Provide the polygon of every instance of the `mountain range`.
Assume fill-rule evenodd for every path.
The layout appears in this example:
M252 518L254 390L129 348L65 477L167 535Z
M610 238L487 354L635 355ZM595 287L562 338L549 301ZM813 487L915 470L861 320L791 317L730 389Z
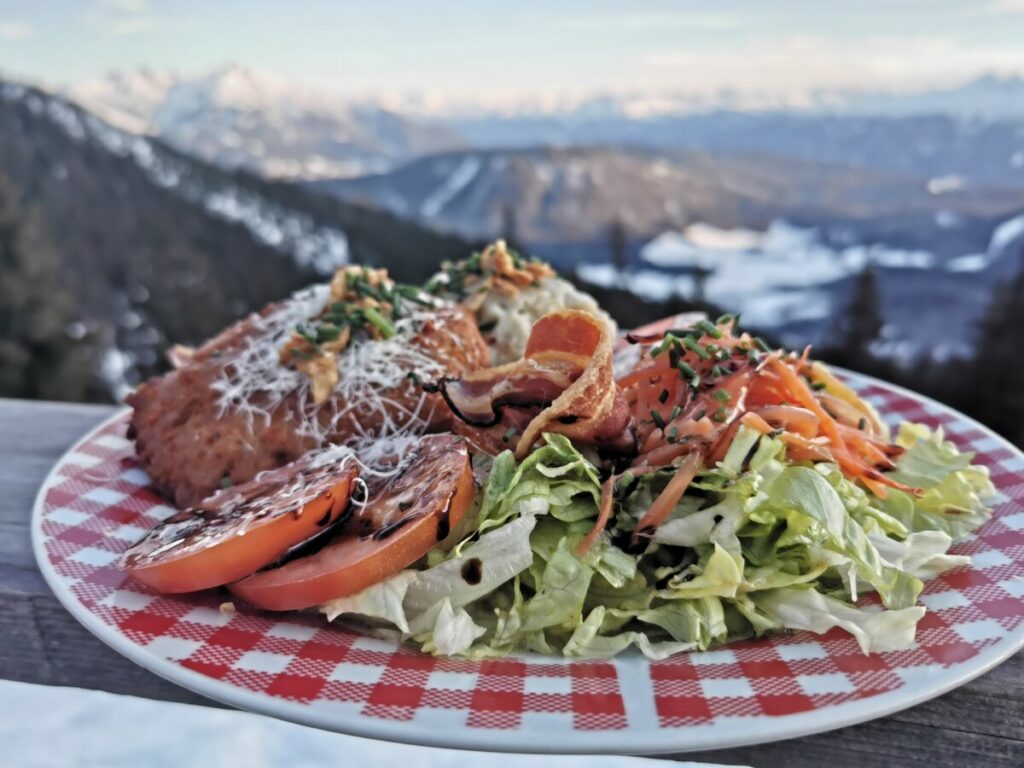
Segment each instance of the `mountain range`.
M634 240L643 240L699 222L723 228L743 227L764 230L772 221L783 218L804 226L826 226L835 238L865 242L882 240L904 247L926 248L946 257L984 246L997 222L1024 208L1024 189L971 187L950 182L947 188L906 173L750 154L620 147L530 148L453 151L417 159L385 174L309 183L312 188L391 212L397 216L472 239L509 235L558 260L557 249L572 243L600 242L602 253L610 224L619 221Z
M120 71L66 90L66 95L114 126L137 134L157 136L172 146L225 167L247 169L273 178L312 178L350 176L389 169L394 163L424 154L463 146L461 139L447 127L406 117L371 102L355 103L316 90L300 87L286 79L236 65L227 65L205 74L183 77L148 69Z
M301 86L283 78L239 65L228 65L205 73L185 76L145 69L121 71L65 89L67 95L115 126L138 133L160 137L176 148L225 166L247 168L266 176L311 179L358 176L384 172L424 155L466 148L524 148L546 145L566 147L635 146L669 151L684 148L760 154L915 175L927 179L956 176L960 184L1024 187L1024 77L987 75L961 85L910 93L818 91L767 101L727 91L710 96L623 94L541 103L526 102L500 109L465 103L425 103L420 99L383 96L355 100Z

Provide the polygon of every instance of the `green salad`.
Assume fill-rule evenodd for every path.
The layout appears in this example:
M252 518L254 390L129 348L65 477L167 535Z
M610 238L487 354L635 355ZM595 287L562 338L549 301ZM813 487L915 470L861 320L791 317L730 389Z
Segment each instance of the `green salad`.
M865 653L907 647L926 609L916 603L925 579L969 562L967 557L947 553L952 543L980 526L990 515L985 503L995 494L986 469L971 464L971 456L921 425L903 424L894 443L904 450L887 476L918 491L914 494L891 487L883 500L847 478L836 463L789 460L783 440L741 424L721 460L699 472L669 516L640 547L635 544L636 525L676 472L674 466L638 474L626 471L614 478L610 520L590 547L580 546L594 527L602 500L602 472L567 437L545 433L544 444L518 463L510 450L493 458L477 456L477 474L485 476L474 514L467 517L459 542L449 550L434 549L423 561L353 596L337 599L320 607L329 619L352 614L395 629L431 654L481 657L528 651L576 657L607 657L633 646L652 659L779 631L804 630L819 633L838 627L852 634Z

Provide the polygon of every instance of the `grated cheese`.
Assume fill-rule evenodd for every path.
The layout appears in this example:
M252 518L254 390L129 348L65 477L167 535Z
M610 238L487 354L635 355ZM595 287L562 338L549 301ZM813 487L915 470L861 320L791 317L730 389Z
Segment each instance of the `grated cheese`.
M395 321L396 336L385 340L367 340L351 345L338 359L339 381L332 398L320 405L315 404L310 379L301 372L280 364L280 349L291 337L296 326L319 314L329 299L329 285L317 285L295 294L274 313L253 319L254 333L237 353L227 360L211 386L218 396L220 415L230 412L242 414L251 430L257 418L269 424L273 413L288 399L294 397L298 434L311 438L315 447L323 447L342 424L356 434L355 442L368 442L395 435L418 435L426 428L427 395L422 392L412 409L389 397L389 391L406 383L410 373L425 381L437 379L447 371L442 363L412 343L423 323L436 316L436 309L418 307L408 316ZM461 346L461 340L452 332L451 341Z

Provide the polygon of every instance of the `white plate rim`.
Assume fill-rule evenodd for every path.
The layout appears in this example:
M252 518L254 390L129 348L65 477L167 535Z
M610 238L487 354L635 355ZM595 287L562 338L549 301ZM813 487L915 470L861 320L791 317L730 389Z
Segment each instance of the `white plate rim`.
M117 652L164 679L219 702L244 710L347 735L439 748L546 754L667 754L735 748L803 737L843 728L891 715L942 695L981 676L1024 648L1024 624L968 659L937 671L931 685L905 685L890 691L820 709L779 716L751 716L720 719L712 724L639 730L636 725L614 730L579 731L574 729L531 731L525 726L513 729L463 728L445 731L424 723L378 719L358 715L338 717L317 711L316 705L294 702L250 691L207 676L150 653L101 620L65 589L45 552L42 528L43 505L54 471L68 455L127 412L121 408L84 435L62 454L47 474L33 503L31 526L32 547L37 565L48 585L63 607L96 637ZM950 414L977 429L1015 455L1024 459L1024 453L985 425L929 397L874 377L830 366L860 385L878 385ZM630 674L623 674L623 667L648 667L646 658L631 656L612 659L619 675L620 693L628 708Z

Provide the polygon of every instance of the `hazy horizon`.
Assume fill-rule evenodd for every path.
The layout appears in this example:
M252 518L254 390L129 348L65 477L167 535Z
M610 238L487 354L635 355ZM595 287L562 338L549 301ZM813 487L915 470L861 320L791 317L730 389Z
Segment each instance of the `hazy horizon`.
M573 0L555 8L536 2L476 7L451 2L428 4L407 0L390 4L309 2L287 8L268 2L206 4L185 0L173 4L151 0L61 0L43 5L0 1L0 73L54 87L79 87L110 72L144 68L193 76L234 62L317 90L354 98L417 98L437 104L473 103L496 107L535 103L566 103L599 96L635 95L703 98L730 92L753 102L796 102L822 92L913 92L960 84L986 74L1024 76L1024 0L991 0L987 2L865 2L854 7L832 0L815 3L787 2L755 7L729 0L710 7L655 1L634 6Z

